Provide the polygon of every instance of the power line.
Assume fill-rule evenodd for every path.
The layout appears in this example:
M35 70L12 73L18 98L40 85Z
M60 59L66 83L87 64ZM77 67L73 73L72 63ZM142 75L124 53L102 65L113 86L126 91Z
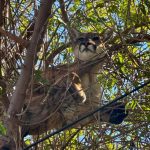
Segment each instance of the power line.
M99 111L102 111L107 107L126 97L131 94L140 89L144 87L150 83L150 80L148 80L148 81L135 88L127 93L126 93L115 99L109 103L103 106L98 108L82 117L71 123L65 126L60 129L59 129L56 131L48 135L47 135L41 139L32 144L28 146L24 149L22 150L27 150L32 147L40 143L53 136L71 127L81 121L91 116Z

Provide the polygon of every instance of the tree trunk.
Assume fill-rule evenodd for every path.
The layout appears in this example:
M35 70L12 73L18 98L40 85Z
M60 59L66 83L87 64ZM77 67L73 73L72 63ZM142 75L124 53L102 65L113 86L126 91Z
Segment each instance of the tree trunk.
M21 111L24 104L26 95L26 91L28 87L30 81L34 66L36 53L37 49L37 46L42 32L46 26L44 26L47 22L49 15L50 17L52 5L54 1L54 0L48 1L50 0L42 0L41 2L41 6L38 15L35 25L33 33L31 40L27 49L27 53L25 58L24 65L19 78L16 84L16 88L14 92L11 101L10 99L10 104L8 110L8 114L6 118L5 117L5 121L8 133L7 133L9 137L7 137L11 142L13 138L13 140L15 144L13 147L8 141L7 144L2 144L0 145L4 145L7 147L9 146L10 149L13 149L14 146L16 150L21 148L21 145L20 128L16 121L17 119L17 113L18 115Z

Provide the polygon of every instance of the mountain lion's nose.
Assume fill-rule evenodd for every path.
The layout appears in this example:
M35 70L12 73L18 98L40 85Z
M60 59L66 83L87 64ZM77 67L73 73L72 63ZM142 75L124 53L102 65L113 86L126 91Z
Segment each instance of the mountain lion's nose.
M86 41L85 44L86 47L91 44L89 41Z

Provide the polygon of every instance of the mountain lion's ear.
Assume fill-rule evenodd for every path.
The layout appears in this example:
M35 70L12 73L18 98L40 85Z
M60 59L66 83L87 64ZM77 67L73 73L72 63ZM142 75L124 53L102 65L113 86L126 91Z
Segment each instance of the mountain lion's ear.
M69 30L69 34L72 41L73 39L73 41L77 38L79 37L80 33L79 31L73 28L72 28Z
M101 39L104 43L105 42L111 39L113 35L113 28L108 28L110 29L105 29L101 34Z

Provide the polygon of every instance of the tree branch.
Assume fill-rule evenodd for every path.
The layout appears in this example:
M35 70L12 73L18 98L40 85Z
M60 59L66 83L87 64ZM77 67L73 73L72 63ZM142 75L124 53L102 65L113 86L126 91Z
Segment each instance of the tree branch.
M71 43L67 43L59 47L54 51L53 51L47 59L47 64L50 64L53 60L54 57L65 49L69 47L70 45L71 47Z
M42 30L44 30L43 28L43 24L45 24L51 12L51 8L54 1L43 0L41 3L41 7L39 13L35 26L33 33L33 35L28 49L27 52L25 60L24 67L22 70L21 74L18 80L16 85L16 89L12 97L12 99L10 105L11 105L8 111L9 115L11 116L17 114L15 113L20 113L20 112L22 108L23 102L25 98L25 93L29 83L32 72L32 70L34 63L34 56L36 52L36 48L38 44ZM17 103L17 108L16 106ZM15 104L15 108L14 106Z
M60 1L60 8L62 13L62 17L63 21L67 24L68 27L69 25L69 19L66 11L65 6L64 0L60 0L59 3Z
M20 44L25 47L27 47L29 43L29 42L23 39L22 38L10 33L11 32L8 32L4 30L0 27L0 32L3 36L7 36L12 40Z
M0 78L0 87L2 88L2 92L0 96L0 100L3 104L5 108L6 112L9 106L9 100L6 93L6 83L2 80Z
M43 27L47 22L47 20L51 13L52 3L53 5L54 0L48 1L50 0L42 0L41 5L37 19L35 25L31 41L27 50L27 53L25 58L24 67L21 72L21 74L16 84L16 89L13 94L8 111L8 120L7 118L8 132L9 136L12 137L18 138L20 137L18 133L19 133L18 126L17 126L14 118L15 118L17 113L20 113L24 103L26 95L26 90L30 81L31 75L32 75L32 71L34 64L35 56L38 43L39 42L42 31L44 30Z
M142 35L139 34L138 36L131 38L130 38L126 40L125 39L125 43L128 45L129 44L135 44L141 42L149 42L150 40L150 35L146 34L140 34ZM115 44L109 48L109 54L113 53L111 52L113 51L117 51L123 47L124 46L126 45L123 45L122 41L121 43L117 44Z

